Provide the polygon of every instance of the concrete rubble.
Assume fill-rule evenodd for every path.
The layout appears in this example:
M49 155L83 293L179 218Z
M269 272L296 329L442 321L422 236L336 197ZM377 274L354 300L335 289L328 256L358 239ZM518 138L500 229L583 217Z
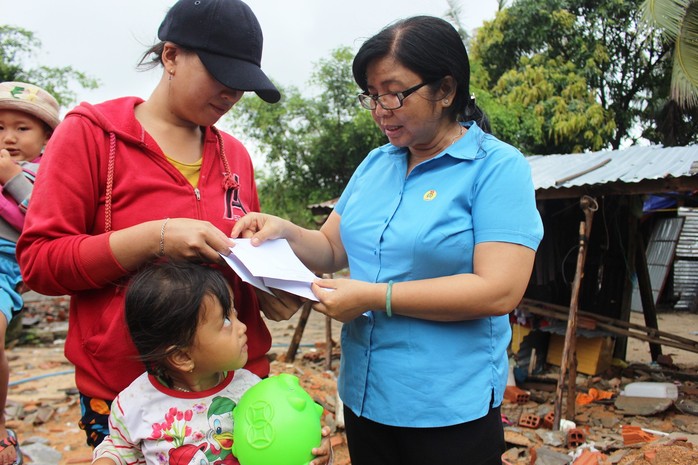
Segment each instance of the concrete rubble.
M559 464L594 465L628 464L639 465L691 465L698 464L698 416L687 408L680 410L679 405L694 405L698 398L696 366L682 368L676 375L679 379L674 379L653 367L634 366L623 368L615 367L595 377L579 375L576 383L577 401L592 389L608 393L610 398L581 404L576 402L574 419L565 418L558 430L553 430L556 378L555 369L540 377L527 390L525 381L518 389L529 395L528 399L520 394L505 401L502 407L503 418L508 425L505 429L505 439L512 446L503 457L505 465L555 465ZM625 396L620 394L620 388L634 381L645 381L649 383L673 383L678 389L678 399Z
M576 393L588 396L592 393L607 393L606 398L576 405L574 418L563 417L560 430L552 429L555 389L558 372L556 367L528 379L506 398L502 408L508 450L503 457L504 465L681 465L698 464L698 364L681 367L668 363L672 366L642 365L616 366L597 376L577 375ZM8 351L11 368L10 392L7 409L8 425L17 432L26 464L58 465L67 464L90 464L92 451L84 444L84 436L76 424L79 417L78 395L74 386L72 365L63 357L62 348L67 328L68 298L44 298L27 302L22 328L17 329ZM350 465L341 416L341 406L336 394L336 374L341 350L335 347L332 352L332 370L325 369L324 328L314 333L306 331L304 344L293 362L285 362L285 347L294 330L294 322L273 325L272 374L287 372L299 376L303 386L325 409L324 424L331 426L336 465ZM620 396L622 389L632 382L671 383L677 387L677 399ZM333 341L340 337L336 332Z

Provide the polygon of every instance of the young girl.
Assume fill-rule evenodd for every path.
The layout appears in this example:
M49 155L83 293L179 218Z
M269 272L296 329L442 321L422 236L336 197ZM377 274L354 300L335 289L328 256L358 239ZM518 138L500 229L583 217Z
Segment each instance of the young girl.
M248 359L246 325L238 320L231 290L224 277L214 268L189 262L166 262L150 266L137 274L128 288L125 300L125 315L128 329L147 370L114 399L109 422L110 434L95 450L93 464L105 465L135 463L159 464L168 463L201 463L238 464L231 452L233 441L233 410L243 393L261 379L243 368ZM328 463L330 458L329 427L324 427L322 445L311 452L318 457L310 463L317 465Z

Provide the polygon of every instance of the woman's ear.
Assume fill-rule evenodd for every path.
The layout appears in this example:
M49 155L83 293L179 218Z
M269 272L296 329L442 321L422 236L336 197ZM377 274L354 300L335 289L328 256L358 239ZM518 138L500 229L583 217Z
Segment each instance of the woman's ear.
M167 361L172 368L179 371L184 372L192 372L195 366L194 362L190 356L189 352L185 349L183 349L172 346L168 351Z
M456 86L455 81L453 77L449 75L444 77L441 81L438 95L444 106L450 106L453 101L455 96Z
M174 72L176 65L176 59L179 53L179 48L174 44L170 42L165 42L162 53L161 58L162 63L164 68L171 76Z

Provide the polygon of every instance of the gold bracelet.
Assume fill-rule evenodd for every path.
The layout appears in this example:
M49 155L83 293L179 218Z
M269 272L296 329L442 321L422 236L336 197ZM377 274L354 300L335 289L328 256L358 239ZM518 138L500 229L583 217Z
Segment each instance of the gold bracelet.
M165 255L165 241L164 243L165 235L165 228L170 218L166 218L163 223L161 227L160 235L159 250L159 256L162 256L161 257Z

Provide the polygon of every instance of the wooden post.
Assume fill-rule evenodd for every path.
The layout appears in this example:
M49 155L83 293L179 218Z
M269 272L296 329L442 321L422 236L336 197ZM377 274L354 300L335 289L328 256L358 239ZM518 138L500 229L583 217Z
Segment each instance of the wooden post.
M327 371L331 371L332 367L332 352L333 348L332 333L332 321L331 317L327 316L326 315L325 320L326 328L325 326L326 346L326 360L325 367Z
M303 333L311 311L311 301L307 301L302 304L300 317L290 344L287 351L285 361L288 362L293 362L295 358Z
M644 242L639 232L637 232L637 241L635 267L641 299L645 324L648 328L658 329L658 324L654 299L651 282L648 269ZM652 361L656 361L662 353L661 345L653 343L649 343Z
M627 223L623 229L619 229L622 223L618 223L619 231L619 245L623 240L623 233L627 238L625 244L621 246L624 260L626 267L624 271L625 276L619 310L617 317L620 321L626 322L630 322L633 291L633 285L632 274L636 267L636 249L638 246L636 240L639 236L636 232L640 226L639 218L631 213L634 210L642 211L642 201L639 196L634 195L627 198L627 211L624 216L627 217ZM613 358L621 360L625 360L627 356L627 350L628 338L624 335L617 335L615 339L613 354Z
M598 209L598 205L594 199L584 195L579 203L585 214L585 220L580 222L579 233L579 248L576 269L572 289L567 327L561 361L560 373L556 390L554 413L553 430L559 430L562 413L562 393L566 377L568 378L567 401L566 415L574 419L575 413L577 361L576 356L576 340L577 314L579 302L579 293L583 277L588 239L590 235L593 212ZM568 370L570 375L567 377Z
M578 293L581 281L581 276L583 272L583 263L585 228L585 222L581 222L579 231L580 241L575 277L573 283L572 293L566 332L561 360L560 372L556 389L554 408L554 415L553 430L559 430L562 413L562 408L563 388L567 374L568 366L574 365L574 369L570 371L570 376L568 382L568 409L567 414L570 415L569 408L569 385L574 384L576 378L576 337L577 315L577 307ZM574 371L575 378L572 378L572 371Z
M294 334L286 354L285 360L293 363L312 309L312 301L307 301L300 307L301 313ZM333 320L329 317L325 317L326 355L326 369L331 371L332 355L332 350L333 348L331 326ZM322 277L330 280L333 276L332 274L323 274Z

